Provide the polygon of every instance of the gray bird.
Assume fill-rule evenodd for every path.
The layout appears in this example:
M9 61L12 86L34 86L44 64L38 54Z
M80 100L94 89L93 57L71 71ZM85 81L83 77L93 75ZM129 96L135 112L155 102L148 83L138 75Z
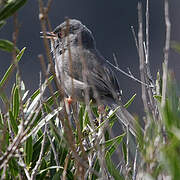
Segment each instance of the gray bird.
M84 25L79 21L74 19L70 19L57 26L53 32L47 32L46 38L51 38L51 48L55 62L55 68L57 77L60 81L67 95L72 96L79 102L85 102L85 96L88 93L89 100L92 100L94 103L99 104L107 105L110 109L114 109L118 107L116 114L121 123L125 126L129 126L130 131L135 137L137 134L135 128L135 121L131 114L124 108L121 102L120 97L120 90L118 81L115 73L106 60L99 52L96 48L96 44L93 36L90 30Z

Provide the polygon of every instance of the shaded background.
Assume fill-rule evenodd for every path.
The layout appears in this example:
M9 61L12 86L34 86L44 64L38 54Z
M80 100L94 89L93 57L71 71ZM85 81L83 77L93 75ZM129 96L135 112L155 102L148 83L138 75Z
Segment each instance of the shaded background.
M139 60L133 36L131 30L132 25L137 33L138 28L137 13L137 6L138 0L115 1L79 0L54 0L49 13L49 18L53 27L55 27L62 22L63 22L65 17L80 19L93 33L97 43L97 47L103 56L113 62L113 52L117 56L119 67L126 71L129 67L134 76L139 77ZM40 24L38 17L39 12L38 5L38 1L31 1L33 0L27 2L23 8L19 11L18 18L21 25L19 34L18 47L20 50L25 46L27 48L23 57L20 63L21 76L25 83L27 89L30 89L30 94L36 89L38 88L39 80L39 73L41 68L39 60L37 56L41 53L45 54L43 42L39 33L41 31ZM164 9L163 4L164 0L150 0L150 60L152 73L154 78L156 77L156 72L160 69L161 71L161 66L163 59L163 50L165 39ZM130 108L131 113L136 112L142 113L141 107L141 85L118 72L119 79L124 96L124 102L128 100L133 94L137 93L137 96ZM170 17L172 25L171 36L172 40L180 41L180 25L179 21L180 13L180 0L170 1ZM169 66L175 73L178 82L180 79L179 75L180 73L180 56L171 50L169 61ZM5 52L0 51L0 80L12 61L11 55ZM0 31L0 38L11 40L13 29L11 17L5 26ZM143 7L145 10L145 4L143 0ZM13 85L9 84L7 88Z

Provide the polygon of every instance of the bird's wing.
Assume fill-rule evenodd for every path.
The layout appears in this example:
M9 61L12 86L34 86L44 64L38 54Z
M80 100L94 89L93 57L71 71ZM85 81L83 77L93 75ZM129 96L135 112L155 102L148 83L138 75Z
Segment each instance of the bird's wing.
M97 91L98 92L100 92L101 98L106 97L110 97L117 100L119 95L120 95L120 90L118 82L116 75L111 68L105 61L103 57L96 51L95 52L91 54L94 54L93 60L89 59L91 62L88 68L89 72L88 78L89 80L89 85L90 83L92 87L93 85Z
M79 86L81 90L82 89L86 88L90 88L90 98L96 97L95 96L93 91L96 91L100 97L101 98L109 97L113 99L118 99L118 96L120 91L118 82L115 74L111 68L106 62L102 56L100 55L96 49L90 50L85 49L81 50L78 50L78 48L73 48L72 46L71 51L71 55L72 67L70 71L70 69L69 56L64 56L68 58L64 60L64 70L66 74L66 78L69 77L75 82L77 82L77 86Z

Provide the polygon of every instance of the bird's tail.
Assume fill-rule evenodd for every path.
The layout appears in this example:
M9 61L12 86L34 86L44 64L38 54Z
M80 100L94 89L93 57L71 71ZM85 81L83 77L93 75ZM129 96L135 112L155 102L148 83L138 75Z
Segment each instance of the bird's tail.
M124 108L122 104L119 105L115 103L113 103L109 106L111 107L109 108L116 109L116 115L118 118L118 119L122 125L123 124L125 127L129 127L129 129L133 136L134 135L136 138L137 134L137 122L133 116L125 109L127 108Z

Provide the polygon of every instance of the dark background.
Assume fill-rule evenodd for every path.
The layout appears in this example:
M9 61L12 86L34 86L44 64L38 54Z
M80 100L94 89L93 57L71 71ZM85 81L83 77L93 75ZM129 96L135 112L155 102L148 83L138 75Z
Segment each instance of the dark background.
M119 67L126 71L129 67L134 76L139 77L139 61L134 39L131 30L131 26L133 26L137 34L138 29L137 8L138 0L115 1L95 0L54 0L49 13L49 18L53 27L55 27L64 21L65 17L80 19L93 33L97 43L97 47L103 56L113 62L113 52L117 56ZM39 33L41 31L40 24L38 17L39 13L38 5L38 1L31 0L27 2L25 6L18 12L18 18L21 25L18 43L18 48L21 49L25 46L27 48L23 57L20 63L21 76L25 83L31 94L34 90L38 88L39 80L39 74L41 67L37 56L41 53L45 54L43 42ZM156 77L156 72L160 69L161 71L161 65L163 61L163 51L165 40L164 6L164 0L150 0L150 60L152 73L154 78ZM134 103L130 107L130 112L142 112L141 99L141 85L118 72L119 79L124 96L123 99L125 103L134 93L138 93ZM170 17L172 25L171 34L171 39L180 42L180 24L179 20L180 14L180 0L170 1ZM179 75L180 73L180 56L171 49L169 61L169 66L175 73L178 82L180 79ZM0 80L12 61L11 55L5 52L0 51ZM13 33L12 19L10 18L5 26L0 31L0 38L5 39L12 40L12 31ZM145 0L143 1L144 15L145 18ZM8 88L12 86L9 82Z

